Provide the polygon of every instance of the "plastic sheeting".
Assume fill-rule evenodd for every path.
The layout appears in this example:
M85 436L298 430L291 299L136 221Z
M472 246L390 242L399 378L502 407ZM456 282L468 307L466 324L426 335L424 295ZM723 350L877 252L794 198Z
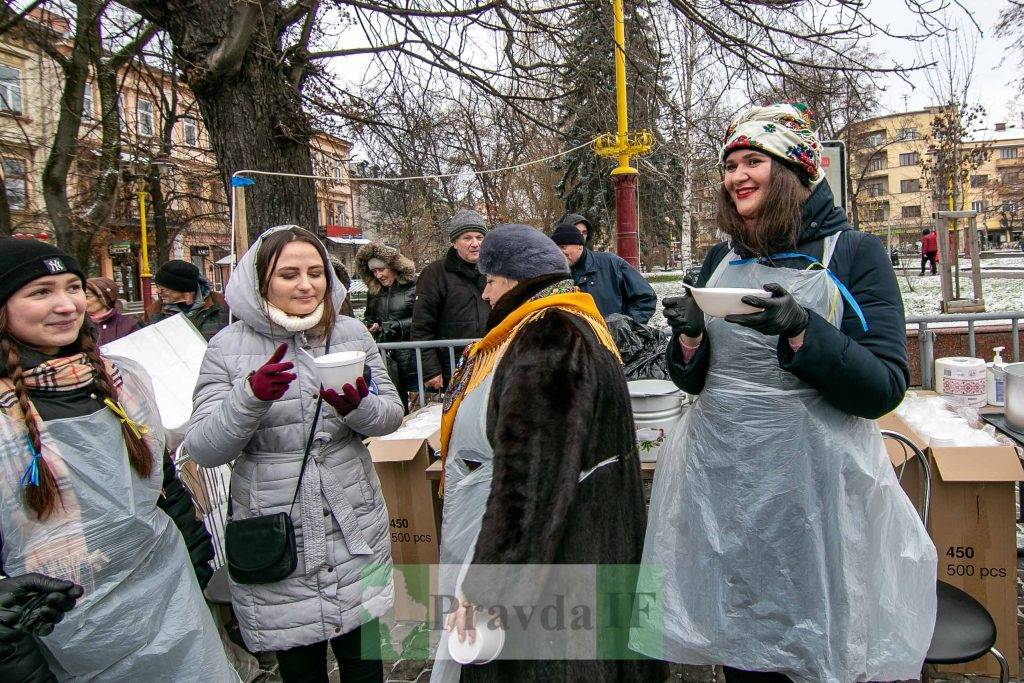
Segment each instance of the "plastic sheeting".
M86 594L49 636L40 638L58 680L169 680L238 681L224 654L213 621L198 585L182 537L170 519L156 505L162 481L160 464L165 442L159 414L143 370L130 361L118 360L124 379L123 392L140 398L138 411L125 404L131 418L151 428L146 440L154 456L154 474L143 481L130 468L118 418L106 407L86 417L48 421L43 428L44 457L58 479L62 494L63 510L42 522L23 503L17 481L30 460L23 424L0 413L0 532L3 538L3 565L11 576L33 571L82 584Z
M653 489L643 562L662 571L664 580L639 591L663 591L663 609L644 612L630 639L631 648L654 657L692 664L723 664L743 669L782 672L796 681L856 681L917 679L931 637L935 616L936 552L916 512L899 485L874 422L845 414L827 404L818 392L778 366L776 339L718 318L707 320L712 362L704 390L662 450ZM771 268L754 263L727 266L731 253L712 277L711 286L752 288L778 281L803 304L837 325L842 318L842 302L826 271Z
M445 487L438 582L440 595L459 596L462 582L471 563L491 488L493 469L493 451L486 437L486 416L488 399L493 378L493 373L473 391L465 396L460 406L451 437L445 471ZM461 665L451 659L448 650L448 638L457 635L446 631L441 634L431 674L431 683L458 683L461 673Z
M669 379L665 356L665 352L671 337L670 331L641 324L629 317L621 314L611 314L605 318L622 358L625 374L628 380L643 379Z

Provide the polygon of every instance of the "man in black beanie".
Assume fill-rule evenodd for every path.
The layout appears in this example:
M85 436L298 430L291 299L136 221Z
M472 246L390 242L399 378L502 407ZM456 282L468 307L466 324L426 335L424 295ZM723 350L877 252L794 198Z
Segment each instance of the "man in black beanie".
M571 267L571 273L576 286L593 297L601 314L605 316L617 313L630 317L645 325L654 313L657 299L653 289L640 273L617 255L607 252L594 252L586 248L585 239L576 225L561 222L550 237L565 255Z
M181 260L170 260L158 269L153 278L158 298L146 308L146 322L151 324L180 313L184 314L208 341L228 323L228 308L222 295L213 291L210 282L202 276L198 268L191 263Z

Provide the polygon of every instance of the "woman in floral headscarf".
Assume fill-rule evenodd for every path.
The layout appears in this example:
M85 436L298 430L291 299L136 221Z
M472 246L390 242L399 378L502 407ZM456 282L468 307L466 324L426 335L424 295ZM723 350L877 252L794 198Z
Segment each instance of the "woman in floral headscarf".
M667 352L670 375L679 388L700 396L662 449L654 485L643 562L663 569L664 613L642 622L630 641L637 650L681 662L726 665L726 681L848 681L917 679L934 625L936 553L918 516L896 479L874 421L901 402L909 378L902 299L888 257L879 239L851 229L841 208L837 208L820 164L821 145L804 105L779 104L746 110L730 125L721 154L724 181L719 194L718 225L730 239L709 251L697 286L764 289L764 295L742 297L754 312L717 318L706 316L691 297L674 297L663 302L674 335Z

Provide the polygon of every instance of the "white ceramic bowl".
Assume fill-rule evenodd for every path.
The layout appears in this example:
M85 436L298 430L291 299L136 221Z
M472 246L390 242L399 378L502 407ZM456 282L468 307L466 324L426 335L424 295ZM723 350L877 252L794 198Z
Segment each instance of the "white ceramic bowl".
M333 389L340 392L344 384L354 384L357 378L362 376L365 357L365 352L359 351L343 351L325 355L315 358L316 367L323 387Z
M765 290L738 288L689 288L689 292L704 313L713 317L723 317L727 315L756 313L762 310L742 303L741 299L745 296L756 296L770 298L771 294Z
M479 613L476 620L475 641L471 644L468 635L463 643L459 641L458 634L454 629L448 634L448 651L452 658L460 664L464 665L489 663L498 657L504 645L505 639L505 630L492 623L494 620Z

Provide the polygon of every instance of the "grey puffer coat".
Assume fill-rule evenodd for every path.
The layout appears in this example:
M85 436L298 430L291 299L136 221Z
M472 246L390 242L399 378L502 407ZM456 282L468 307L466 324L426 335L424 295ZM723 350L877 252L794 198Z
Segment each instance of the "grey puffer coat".
M329 640L387 612L393 604L388 514L370 456L359 435L383 435L394 431L401 423L404 410L372 339L360 321L339 315L331 335L330 351L363 350L380 394L366 396L357 409L343 418L325 402L297 502L291 513L299 551L297 571L281 582L258 585L231 584L232 601L246 645L253 651L279 650ZM271 323L256 285L255 257L265 236L281 227L265 232L241 259L225 291L232 311L239 319L210 340L194 395L194 408L185 439L185 449L200 465L211 466L234 462L231 485L234 520L289 511L320 386L312 360L295 348L301 346L317 357L326 351L322 340L307 340L304 333L290 333ZM246 377L266 362L281 342L290 344L284 359L294 363L297 377L280 400L266 403L254 397ZM331 297L339 307L347 292L332 278Z

